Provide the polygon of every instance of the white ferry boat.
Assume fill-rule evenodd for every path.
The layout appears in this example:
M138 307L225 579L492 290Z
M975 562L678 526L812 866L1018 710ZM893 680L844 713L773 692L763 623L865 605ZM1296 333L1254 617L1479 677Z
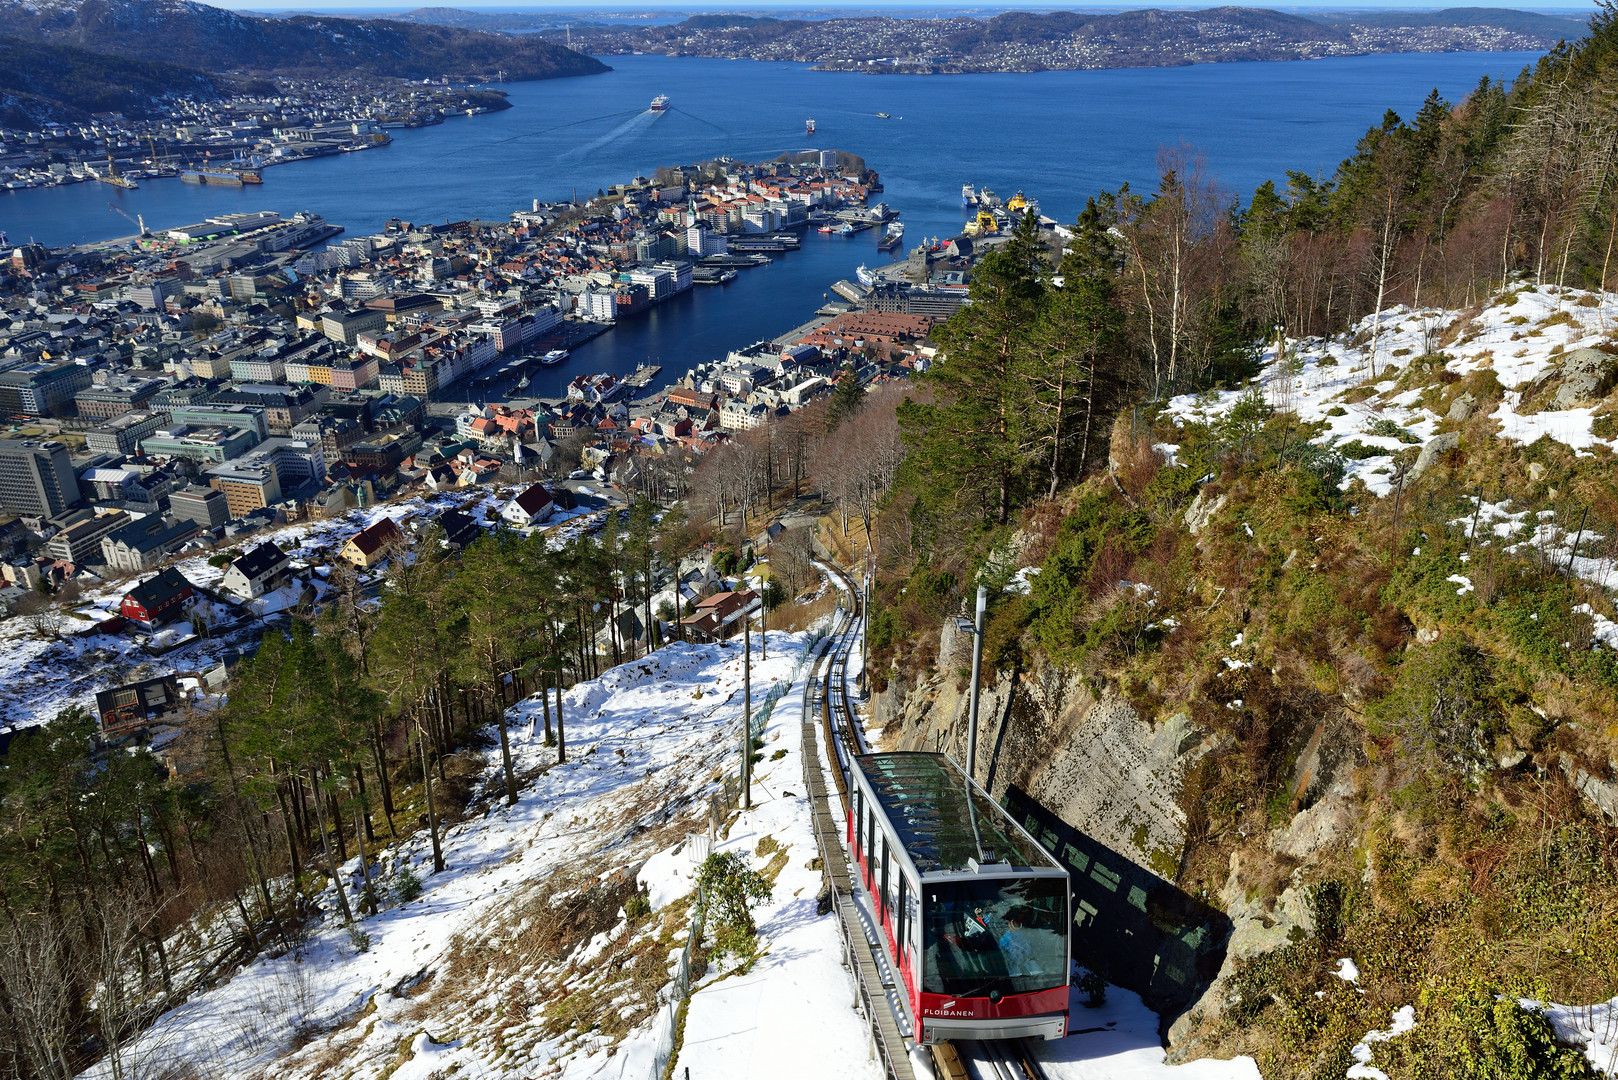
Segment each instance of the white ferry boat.
M655 113L666 112L670 107L670 100L668 96L659 94L651 101L650 110Z

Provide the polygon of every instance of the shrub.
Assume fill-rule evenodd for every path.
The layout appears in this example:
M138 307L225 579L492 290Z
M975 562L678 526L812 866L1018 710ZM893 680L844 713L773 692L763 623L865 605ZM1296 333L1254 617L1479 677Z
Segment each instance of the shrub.
M1416 436L1392 420L1385 418L1379 418L1366 427L1366 433L1374 436L1395 438L1408 445L1420 444L1421 440Z
M700 867L697 880L702 916L709 926L718 951L734 955L744 970L757 956L756 927L750 911L755 905L772 900L772 890L768 879L750 867L745 854L735 851L712 853Z
M1086 1008L1098 1008L1105 1005L1106 999L1107 982L1105 978L1093 970L1085 969L1076 982L1077 987L1086 995L1085 1004Z
M1461 985L1443 985L1422 991L1416 1028L1395 1039L1375 1045L1372 1061L1392 1075L1419 1078L1477 1077L1492 1080L1587 1080L1595 1075L1581 1051L1557 1044L1552 1026L1544 1016L1521 1006L1514 998L1474 977Z
M1097 493L1084 496L1060 527L1056 541L1033 582L1026 603L1033 632L1047 652L1059 659L1080 655L1118 627L1094 627L1095 613L1087 610L1092 599L1111 588L1128 572L1134 557L1151 543L1156 531L1147 516Z
M1275 412L1274 408L1267 402L1259 389L1254 388L1241 397L1226 416L1221 425L1221 434L1230 439L1246 440L1260 433Z
M1327 410L1326 415L1336 417L1347 415L1347 410L1340 406L1334 406Z
M652 910L648 894L643 890L638 890L625 901L623 906L626 917L632 920L640 919L650 914Z
M1354 460L1363 460L1373 457L1386 455L1390 452L1380 447L1370 446L1356 439L1339 444L1334 448L1338 454L1347 459Z
M419 897L423 890L423 884L410 866L406 865L393 875L393 891L399 903L407 903Z
M1503 716L1494 673L1486 656L1458 634L1450 633L1432 646L1409 652L1388 695L1373 704L1367 714L1374 730L1393 735L1402 746L1407 761L1418 769L1424 764L1463 767L1480 758L1500 723Z

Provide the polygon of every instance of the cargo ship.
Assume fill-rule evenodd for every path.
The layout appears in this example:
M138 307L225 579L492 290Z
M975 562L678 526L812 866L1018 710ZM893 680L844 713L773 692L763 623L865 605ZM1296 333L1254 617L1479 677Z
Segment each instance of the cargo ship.
M655 113L667 112L670 107L670 100L668 96L659 94L651 101L650 110Z
M978 197L974 185L968 183L962 185L961 194L963 207L972 207L977 205Z
M208 185L241 187L245 184L262 184L262 178L256 170L228 171L189 170L182 173L180 178L183 182Z
M897 221L890 221L887 226L883 236L878 245L878 249L885 252L894 250L901 242L904 231L904 223Z

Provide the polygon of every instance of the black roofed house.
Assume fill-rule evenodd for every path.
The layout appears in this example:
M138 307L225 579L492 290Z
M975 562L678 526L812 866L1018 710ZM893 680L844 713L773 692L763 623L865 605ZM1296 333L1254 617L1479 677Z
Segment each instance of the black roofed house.
M476 519L461 511L452 509L444 512L437 518L437 524L442 531L444 542L450 546L459 549L466 547L483 533Z
M148 629L161 625L179 616L186 601L190 600L195 594L192 584L173 566L135 586L123 598L120 605L120 614L127 620Z
M262 543L231 563L221 583L225 590L244 599L255 599L275 589L291 575L290 559L275 543Z
M96 694L96 711L102 736L116 737L130 733L152 724L162 722L183 711L187 702L174 674L101 691Z

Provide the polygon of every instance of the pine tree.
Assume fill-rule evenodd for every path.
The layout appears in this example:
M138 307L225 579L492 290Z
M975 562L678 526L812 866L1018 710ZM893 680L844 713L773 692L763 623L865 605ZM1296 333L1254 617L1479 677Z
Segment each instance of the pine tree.
M859 382L856 363L850 361L843 366L832 394L827 412L827 431L833 430L855 413L863 403L864 392Z
M934 336L944 350L924 377L937 393L935 403L906 402L898 412L913 451L908 468L919 489L918 509L931 514L977 512L998 524L1006 524L1027 480L1027 460L1024 450L1027 388L1019 376L1031 328L1038 315L1047 287L1041 276L1049 267L1037 230L1037 220L1028 214L1019 222L1010 242L985 254L971 280L971 302L949 319Z

